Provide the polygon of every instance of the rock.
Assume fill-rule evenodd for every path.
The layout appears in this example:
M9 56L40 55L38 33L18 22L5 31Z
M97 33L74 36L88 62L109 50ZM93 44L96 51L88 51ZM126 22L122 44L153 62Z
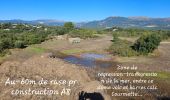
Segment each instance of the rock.
M78 38L70 38L68 39L70 43L73 43L71 44L76 43L80 43L81 41L81 39L77 37Z

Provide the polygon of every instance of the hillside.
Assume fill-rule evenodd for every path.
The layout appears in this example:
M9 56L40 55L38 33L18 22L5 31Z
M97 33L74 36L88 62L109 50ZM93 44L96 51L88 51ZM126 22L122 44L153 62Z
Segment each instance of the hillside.
M96 29L103 28L101 29L106 28L112 27L114 26L126 28L137 28L154 29L169 29L170 27L170 18L157 18L141 17L121 17L117 16L115 17L109 17L105 19L101 20L92 21L86 22L81 22L75 23L77 27L86 28ZM20 20L16 19L17 20L0 20L0 23L25 23L34 25L41 24L52 26L61 26L67 21L54 20L48 19L34 20L28 21L24 20Z
M34 20L29 20L31 21L26 20L15 19L11 20L0 20L0 23L8 23L19 24L17 23L26 24L24 23L34 25L42 24L52 26L62 26L64 23L64 21L56 20L48 19Z
M119 27L130 28L134 28L132 27L139 28L154 29L166 29L170 28L170 18L156 18L140 17L109 17L103 20L93 21L83 24L82 27L87 28L107 28L115 26Z

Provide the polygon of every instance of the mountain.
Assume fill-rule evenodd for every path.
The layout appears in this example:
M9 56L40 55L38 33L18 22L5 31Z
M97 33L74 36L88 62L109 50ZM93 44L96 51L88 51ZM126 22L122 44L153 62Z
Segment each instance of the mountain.
M137 28L154 29L170 29L170 18L151 18L143 16L131 17L126 17L112 16L114 17L109 17L105 19L101 20L92 21L88 22L85 22L75 23L77 27L86 28L97 29L101 29L108 28L116 26L116 27L129 28ZM35 20L29 21L21 20L15 19L17 20L0 20L0 23L5 23L9 22L14 23L22 23L33 24L33 25L37 24L41 24L53 26L62 26L67 21L53 20L49 19Z
M93 21L86 23L82 24L81 27L86 28L107 28L115 26L117 27L130 28L128 27L132 28L134 27L137 28L142 28L157 29L170 29L170 18L153 18L138 16L140 17L121 17L115 16L117 17L109 17L103 20Z
M26 24L30 24L34 25L41 24L52 26L60 26L64 25L65 21L55 20L48 19L36 20L27 21L25 20L15 19L13 20L0 20L0 23L15 23L13 24L19 23Z

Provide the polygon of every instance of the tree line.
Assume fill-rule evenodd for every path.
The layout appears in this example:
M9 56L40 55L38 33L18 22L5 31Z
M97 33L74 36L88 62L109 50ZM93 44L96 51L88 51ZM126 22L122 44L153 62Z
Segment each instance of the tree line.
M54 26L36 25L20 24L16 24L8 23L0 24L0 56L4 56L5 54L9 52L9 49L16 48L24 48L28 46L29 45L34 44L38 44L48 39L48 36L52 36L59 35L69 34L72 37L79 37L84 39L89 38L95 37L98 32L94 30L83 29L75 27L75 25L71 22L67 22L63 25L65 26Z

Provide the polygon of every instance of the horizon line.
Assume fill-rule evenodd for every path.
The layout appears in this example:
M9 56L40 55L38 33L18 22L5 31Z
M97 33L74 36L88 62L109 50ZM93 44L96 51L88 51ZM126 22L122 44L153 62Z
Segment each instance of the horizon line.
M104 17L106 18L92 20L84 21L77 21L69 20L65 20L61 19L63 20L58 19L50 18L52 19L48 18L41 18L37 19L39 18L35 19L27 19L21 18L7 19L0 19L0 21L3 21L8 20L6 21L15 20L28 21L32 21L45 20L51 20L61 22L77 22L75 23L80 22L84 22L97 21L106 19L112 17L117 17L130 18L134 18L132 17L136 18L134 17L139 18L148 18L157 19L162 18L160 19L166 18L170 18L170 17L156 17L142 16L110 16L108 17Z

